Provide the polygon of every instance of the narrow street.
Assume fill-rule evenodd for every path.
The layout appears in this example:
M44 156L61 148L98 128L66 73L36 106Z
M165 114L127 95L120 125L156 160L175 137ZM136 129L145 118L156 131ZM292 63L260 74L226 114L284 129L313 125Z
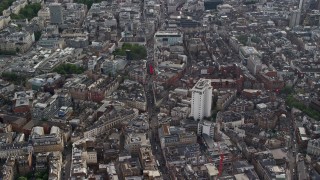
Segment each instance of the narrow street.
M148 135L149 135L151 145L153 153L158 161L159 161L160 166L158 167L163 177L163 179L169 180L170 178L167 167L166 166L161 147L158 137L158 121L157 114L155 111L155 105L156 101L154 91L154 84L153 77L155 75L149 75L148 73L147 78L147 82L145 86L144 85L147 99L147 111L149 116L150 128ZM155 39L151 38L147 40L147 44L146 44L148 56L147 54L147 62L148 66L150 63L155 69L154 56L154 40ZM161 22L160 20L160 25L159 29L161 29L161 25L162 25L165 18L163 18Z
M71 172L72 152L71 147L66 147L64 153L65 151L65 157L63 161L62 169L62 173L61 175L62 179L68 180L68 178L69 180L71 176Z
M288 152L288 166L286 171L287 173L288 178L293 180L297 179L296 172L296 157L298 149L297 148L296 138L295 131L294 119L291 115L291 113L290 112L291 125L290 130L291 128L290 137Z

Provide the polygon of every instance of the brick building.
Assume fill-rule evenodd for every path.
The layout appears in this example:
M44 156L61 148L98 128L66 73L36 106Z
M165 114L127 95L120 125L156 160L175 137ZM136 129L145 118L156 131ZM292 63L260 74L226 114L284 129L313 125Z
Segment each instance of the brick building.
M285 82L284 82L282 77L278 75L277 71L266 71L258 74L258 79L264 84L264 88L267 90L276 90L278 91L285 87Z

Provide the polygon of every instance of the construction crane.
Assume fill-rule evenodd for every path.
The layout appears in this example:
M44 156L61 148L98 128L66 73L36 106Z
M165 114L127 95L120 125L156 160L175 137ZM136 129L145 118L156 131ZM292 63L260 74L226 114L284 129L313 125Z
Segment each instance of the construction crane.
M219 152L220 156L219 154L220 157L218 169L218 176L216 178L221 176L223 172L223 168L224 154L221 150L219 141L218 143L218 148ZM209 162L212 163L213 159L212 161L212 157L209 157Z
M222 152L220 147L220 143L218 143L219 152L220 156L219 167L218 168L219 172L218 176L221 176L223 171L223 164L224 156L223 152Z

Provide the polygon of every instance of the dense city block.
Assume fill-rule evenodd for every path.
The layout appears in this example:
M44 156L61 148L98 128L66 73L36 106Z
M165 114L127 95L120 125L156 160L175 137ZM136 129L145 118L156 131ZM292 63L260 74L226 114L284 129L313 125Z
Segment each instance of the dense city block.
M0 8L0 180L198 180L315 180L320 179L320 0L111 0L1 0Z

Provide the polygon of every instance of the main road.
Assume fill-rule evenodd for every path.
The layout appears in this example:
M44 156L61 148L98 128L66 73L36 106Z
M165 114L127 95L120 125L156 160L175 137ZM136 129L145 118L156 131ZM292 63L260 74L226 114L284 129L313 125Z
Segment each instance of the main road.
M158 128L159 128L155 102L156 101L154 91L154 78L156 71L155 73L155 70L153 75L147 74L147 79L144 88L146 94L147 102L147 110L149 117L150 128L148 134L150 141L153 153L155 156L156 160L158 160L160 165L158 168L162 175L163 179L171 179L168 173L168 171L163 154L158 137ZM154 68L154 70L156 69L154 59L154 39L152 35L150 38L146 39L147 57L147 67L145 68L148 68L150 63ZM161 4L161 8L159 25L156 29L154 33L159 29L161 30L163 29L163 25L167 17L166 6L165 2L160 0ZM145 19L145 17L141 18L142 23L144 23ZM142 14L144 17L144 12Z

